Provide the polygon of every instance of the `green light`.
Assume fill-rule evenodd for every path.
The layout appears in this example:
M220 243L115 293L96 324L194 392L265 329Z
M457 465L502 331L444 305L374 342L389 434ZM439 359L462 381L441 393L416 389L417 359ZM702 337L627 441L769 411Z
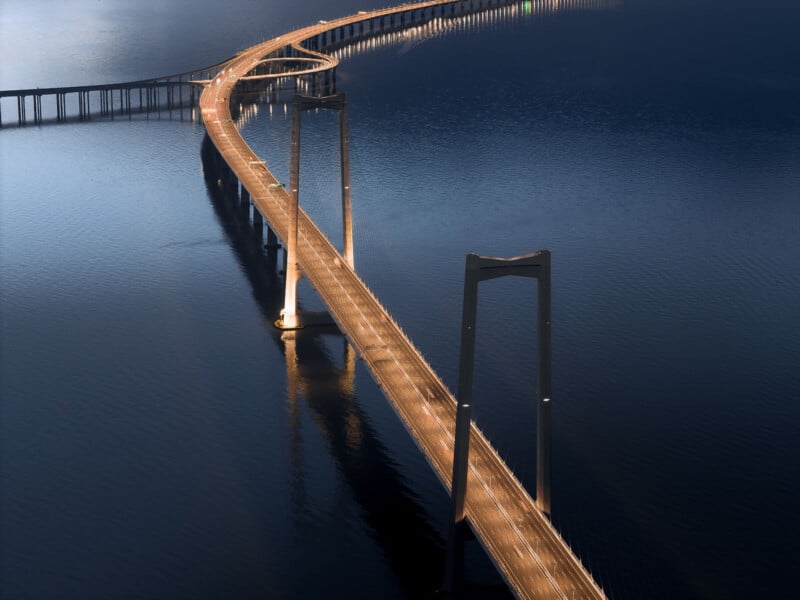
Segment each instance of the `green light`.
M531 6L532 2L529 0L522 2L522 8L523 14L527 15L531 14Z

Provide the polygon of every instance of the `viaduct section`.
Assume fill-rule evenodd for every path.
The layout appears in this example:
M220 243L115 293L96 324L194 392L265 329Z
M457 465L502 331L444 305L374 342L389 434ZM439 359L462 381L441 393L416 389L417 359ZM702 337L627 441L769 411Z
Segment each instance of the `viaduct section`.
M228 179L239 182L255 208L281 240L290 246L286 252L294 264L286 268L302 271L325 302L337 324L361 356L388 399L447 490L453 487L457 401L405 334L355 272L351 258L344 258L298 204L298 190L292 183L288 192L241 137L230 113L238 82L276 73L259 73L266 61L306 58L309 74L330 69L332 61L319 51L343 41L391 27L407 27L504 4L498 0L438 0L367 12L303 28L262 43L241 52L222 67L215 78L207 81L199 102L203 122L225 168L229 169ZM552 525L540 505L528 493L473 422L469 423L469 454L461 516L466 519L516 596L520 598L573 599L600 599L606 596ZM284 306L285 314L294 313L295 306Z

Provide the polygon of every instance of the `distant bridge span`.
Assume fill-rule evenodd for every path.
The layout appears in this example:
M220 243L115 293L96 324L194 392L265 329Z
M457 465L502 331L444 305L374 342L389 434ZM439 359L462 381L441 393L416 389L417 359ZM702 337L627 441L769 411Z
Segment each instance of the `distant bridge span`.
M358 351L384 393L446 488L450 491L453 465L456 399L364 283L305 212L299 210L296 252L297 264L321 296L342 331ZM517 597L567 600L606 598L603 592L485 437L473 422L465 514L476 535ZM219 154L250 195L252 203L281 239L288 240L290 195L245 142L232 119L230 106L235 86L263 64L264 58L303 47L303 54L312 55L302 44L323 48L325 39L359 31L366 34L378 19L399 19L401 24L419 22L501 4L491 0L437 0L362 13L300 29L249 48L226 63L215 78L207 82L199 102L205 127ZM330 67L320 52L312 52L318 68Z

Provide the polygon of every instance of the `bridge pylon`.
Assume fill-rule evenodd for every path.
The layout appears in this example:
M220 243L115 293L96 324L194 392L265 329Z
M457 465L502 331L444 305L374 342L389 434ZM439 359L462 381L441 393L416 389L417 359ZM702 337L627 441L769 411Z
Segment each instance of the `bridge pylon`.
M280 329L296 329L302 327L297 310L297 283L300 277L300 272L297 265L297 254L296 250L298 231L299 203L301 117L302 111L320 109L331 109L339 111L339 124L343 237L343 256L345 263L354 270L354 262L350 176L349 140L346 99L344 93L329 96L317 97L295 95L293 103L290 161L289 204L289 220L286 244L285 295L284 307L276 324Z

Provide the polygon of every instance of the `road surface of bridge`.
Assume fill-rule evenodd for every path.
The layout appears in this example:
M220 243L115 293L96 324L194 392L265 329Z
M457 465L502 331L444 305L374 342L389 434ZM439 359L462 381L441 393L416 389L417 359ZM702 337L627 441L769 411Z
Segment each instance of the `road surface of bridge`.
M376 298L310 218L301 210L299 215L296 254L298 265L327 305L336 322L359 353L401 419L447 489L451 488L456 407L455 398ZM472 423L466 513L470 525L514 593L520 598L584 599L605 598L602 591L481 432ZM288 237L290 196L242 138L231 116L230 102L236 83L258 68L263 58L335 30L381 18L414 19L418 12L446 5L478 5L480 0L472 2L440 0L362 13L301 29L249 48L233 58L205 88L199 102L206 129L218 152L250 195L253 204L283 241Z

